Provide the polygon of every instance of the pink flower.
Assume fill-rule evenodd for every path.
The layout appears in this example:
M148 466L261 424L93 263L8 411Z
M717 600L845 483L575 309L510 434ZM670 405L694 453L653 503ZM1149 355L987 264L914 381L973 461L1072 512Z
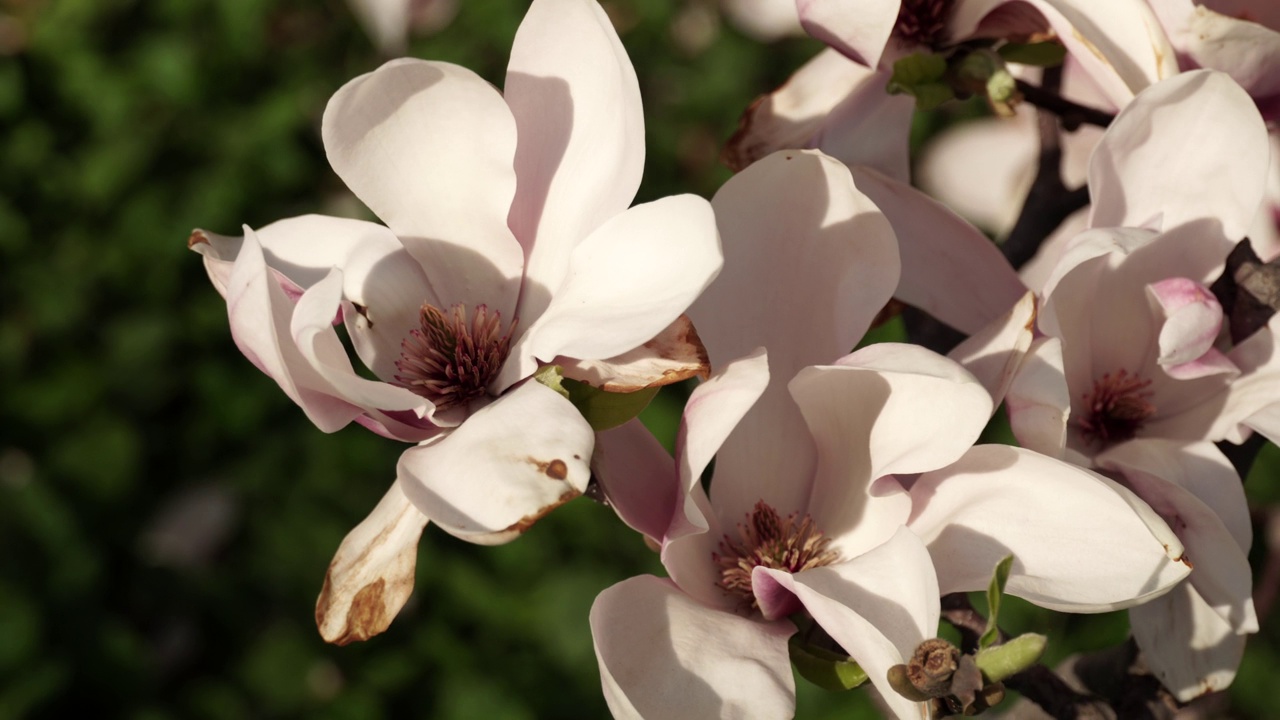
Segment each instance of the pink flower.
M679 316L719 271L721 258L713 214L707 201L686 194L628 208L639 184L644 160L642 109L635 73L603 10L588 0L536 0L516 35L504 94L467 69L441 62L396 60L348 83L333 96L324 114L323 139L333 169L386 224L313 216L283 220L234 240L196 232L192 246L204 255L211 279L227 299L232 333L239 347L327 432L356 421L386 436L418 444L401 455L395 484L372 514L344 540L331 567L316 613L322 635L332 642L363 639L386 628L411 590L417 540L428 519L452 534L477 543L506 542L587 487L594 432L567 398L529 378L543 363L561 364L567 375L627 386L662 383L706 369L699 361L674 367L655 354L679 341L646 344L665 331L689 334ZM356 373L333 326L342 321L357 354L377 379Z

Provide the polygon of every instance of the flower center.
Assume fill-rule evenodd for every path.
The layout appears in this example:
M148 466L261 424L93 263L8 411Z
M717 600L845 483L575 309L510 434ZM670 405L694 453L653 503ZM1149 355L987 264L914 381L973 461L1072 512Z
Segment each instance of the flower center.
M952 0L902 0L896 26L897 35L905 41L927 47L936 47L942 39Z
M1145 421L1155 413L1156 408L1150 401L1153 393L1147 389L1152 383L1122 369L1113 374L1107 373L1095 382L1091 392L1084 395L1086 413L1078 422L1086 439L1104 445L1133 438Z
M810 515L793 513L784 518L772 507L760 500L746 518L745 523L738 523L739 540L735 541L726 534L720 544L720 552L712 554L712 558L721 568L721 577L717 584L727 592L740 597L742 608L759 609L752 587L752 570L758 566L795 573L805 569L830 565L839 559L838 553L828 548L832 541L815 528Z
M399 373L394 377L397 383L428 399L441 411L465 404L483 394L487 386L498 373L508 355L516 320L504 329L499 313L479 304L468 319L465 306L461 304L452 305L447 312L428 304L423 304L420 315L420 327L412 330L402 343L401 357L395 363Z

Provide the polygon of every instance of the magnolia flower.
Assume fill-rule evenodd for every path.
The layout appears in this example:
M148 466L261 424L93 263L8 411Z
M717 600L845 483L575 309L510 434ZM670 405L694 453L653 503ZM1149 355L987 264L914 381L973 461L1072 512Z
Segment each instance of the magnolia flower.
M1247 558L1251 530L1239 477L1211 441L1243 441L1252 427L1275 439L1280 429L1271 417L1280 401L1280 355L1274 323L1230 348L1221 343L1222 309L1207 286L1221 274L1227 255L1248 228L1262 197L1268 161L1266 130L1250 98L1224 74L1198 70L1167 80L1143 92L1117 117L1096 148L1089 169L1092 229L1073 239L1048 280L1039 325L1047 337L1035 342L1008 395L1010 425L1023 445L1088 466L1112 471L1159 513L1177 533L1196 569L1185 585L1153 606L1132 611L1134 634L1153 671L1183 701L1230 684L1243 649L1243 635L1257 630Z
M891 293L895 263L887 223L854 186L845 167L816 153L784 152L766 158L729 181L713 200L727 255L723 274L691 310L712 358L743 355L694 391L684 413L675 462L634 423L601 435L599 475L605 492L623 519L659 546L669 580L642 575L601 592L592 609L591 623L607 701L618 717L786 717L794 710L794 690L787 648L792 613L805 612L861 664L899 717L920 717L923 707L890 691L886 673L936 632L940 594L984 587L996 562L1010 552L1016 559L1009 591L1050 607L1088 611L1114 608L1160 594L1186 575L1176 537L1129 491L1089 472L1015 447L971 447L992 414L993 397L1007 381L1012 346L1029 339L1030 303L964 347L961 354L989 381L985 383L953 361L912 345L875 345L824 366L802 367L824 353L833 360L856 340ZM699 481L714 454L716 465L709 495ZM752 342L764 342L770 353L743 351Z
M373 513L345 539L333 561L316 611L322 635L332 642L362 639L383 630L411 592L417 541L428 520L472 543L504 543L586 488L594 442L592 429L569 401L550 387L527 379L546 362L562 365L566 375L624 391L680 379L705 370L691 328L679 316L718 272L721 260L713 213L707 201L685 194L630 208L643 165L643 124L638 84L629 60L602 9L588 0L536 0L516 34L504 95L469 70L441 62L397 60L346 84L330 100L322 122L326 152L338 176L387 224L314 216L284 220L233 240L197 232L191 246L204 255L210 278L226 298L236 344L327 432L354 420L381 434L417 444L400 456L395 483ZM356 353L377 380L355 372L336 331L336 322L344 324Z

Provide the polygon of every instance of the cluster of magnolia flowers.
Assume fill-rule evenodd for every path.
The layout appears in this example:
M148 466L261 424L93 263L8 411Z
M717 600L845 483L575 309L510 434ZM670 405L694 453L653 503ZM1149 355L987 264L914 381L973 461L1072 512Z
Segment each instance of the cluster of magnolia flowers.
M386 629L411 593L419 539L428 523L470 543L507 543L560 504L591 491L659 552L667 577L633 576L599 593L589 616L607 704L619 718L789 717L794 711L793 661L803 673L853 669L898 717L977 710L999 699L991 688L1039 654L991 660L1006 643L985 634L976 653L936 641L943 595L993 588L1057 611L1091 613L1130 607L1132 633L1150 671L1181 702L1229 685L1257 620L1251 598L1251 526L1240 477L1215 442L1243 443L1254 432L1280 440L1280 350L1275 319L1239 327L1211 289L1246 236L1259 264L1278 254L1268 120L1280 106L1280 17L1266 0L1194 4L1189 0L797 0L800 21L830 48L749 109L724 156L739 172L709 201L687 194L632 206L646 156L638 78L606 14L593 0L534 0L516 35L503 90L452 63L400 58L347 83L330 99L322 124L331 167L384 224L320 216L292 217L232 238L196 230L190 241L226 302L235 344L327 433L353 423L406 445L386 496L337 548L315 611L321 636L335 644L366 639ZM907 132L914 109L980 93L1002 117L964 127L925 162L933 194L1003 236L1036 172L1036 137L1051 116L1021 100L1038 92L1110 127L1066 133L1067 174L1087 182L1087 207L1065 221L1020 274L984 233L909 181ZM968 337L945 356L914 344L879 343L851 352L882 313L908 304ZM697 376L672 458L635 417L660 386ZM974 443L1001 406L1020 446ZM356 371L344 341L369 371Z

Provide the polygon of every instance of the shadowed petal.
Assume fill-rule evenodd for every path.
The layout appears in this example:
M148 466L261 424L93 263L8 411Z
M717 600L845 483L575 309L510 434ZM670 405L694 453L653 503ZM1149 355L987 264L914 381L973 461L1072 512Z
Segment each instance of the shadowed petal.
M413 589L419 540L428 520L407 500L397 480L370 514L343 539L327 571L323 588L317 601L315 614L318 630L325 641L340 645L366 640L386 630L407 600Z
M679 720L792 717L794 710L794 684L786 640L795 628L790 622L760 622L698 604L664 579L638 575L602 591L591 608L590 622L606 700L615 719Z
M974 376L992 396L993 407L997 407L1004 399L1031 345L1034 333L1037 304L1034 293L1028 292L1004 317L992 322L985 328L963 342L949 353L948 357L957 362Z
M1166 595L1129 611L1130 624L1135 638L1152 673L1184 703L1209 692L1225 689L1233 681L1244 652L1246 637L1235 633L1199 596L1189 583L1183 583Z
M610 504L626 524L657 542L661 541L669 526L678 500L682 495L674 459L639 419L635 418L620 426L597 434L593 469Z
M595 438L590 427L567 398L539 383L529 381L471 415L461 426L436 440L403 452L397 470L405 494L421 512L446 531L462 539L479 544L499 544L514 539L551 510L583 493L590 476L589 463Z
M1066 446L1068 417L1071 409L1071 399L1063 368L1061 341L1057 338L1040 338L1035 340L1024 358L1005 399L1011 429L1021 446L1055 458L1061 458Z

